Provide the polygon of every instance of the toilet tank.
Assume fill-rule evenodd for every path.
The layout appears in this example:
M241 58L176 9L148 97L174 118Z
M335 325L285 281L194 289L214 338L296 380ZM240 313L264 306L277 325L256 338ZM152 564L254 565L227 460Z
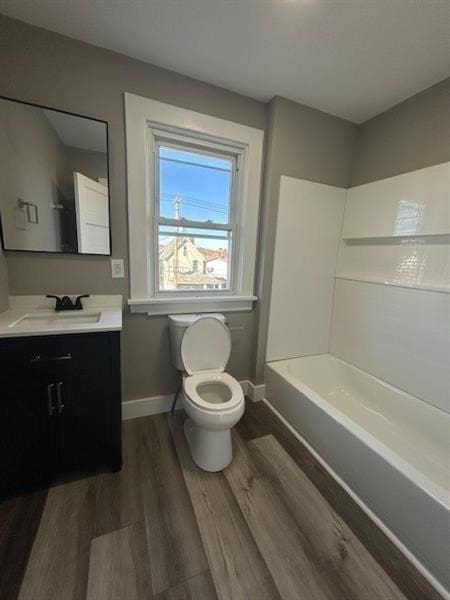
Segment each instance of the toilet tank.
M185 331L192 323L205 316L217 319L225 323L225 315L218 313L199 313L195 314L168 315L169 323L170 339L172 362L178 371L185 371L181 355L181 342Z

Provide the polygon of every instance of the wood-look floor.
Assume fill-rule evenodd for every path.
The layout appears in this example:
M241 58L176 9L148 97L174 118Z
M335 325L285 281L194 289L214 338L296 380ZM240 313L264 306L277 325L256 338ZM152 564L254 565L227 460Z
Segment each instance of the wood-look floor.
M212 600L216 599L241 600L436 600L441 598L265 405L248 403L246 413L233 435L234 461L224 472L212 474L201 471L192 463L182 430L183 414L148 417L124 422L124 465L121 472L102 474L54 486L48 490L22 496L0 504L0 599L5 600Z

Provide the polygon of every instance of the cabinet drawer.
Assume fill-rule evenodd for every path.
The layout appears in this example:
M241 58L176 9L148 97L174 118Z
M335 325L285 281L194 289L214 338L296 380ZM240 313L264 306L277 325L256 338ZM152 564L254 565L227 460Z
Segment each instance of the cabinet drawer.
M109 368L110 360L109 337L104 334L84 334L64 335L3 340L0 346L0 362L7 370L20 371L24 376L57 371L62 373L75 370L98 370Z

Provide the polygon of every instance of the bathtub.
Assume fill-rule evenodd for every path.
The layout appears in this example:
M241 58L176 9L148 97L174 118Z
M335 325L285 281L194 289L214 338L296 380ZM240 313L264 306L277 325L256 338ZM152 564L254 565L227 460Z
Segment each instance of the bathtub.
M268 362L265 373L266 400L285 420L310 448L317 457L438 590L443 594L450 589L449 480L450 436L450 415L387 383L329 354Z

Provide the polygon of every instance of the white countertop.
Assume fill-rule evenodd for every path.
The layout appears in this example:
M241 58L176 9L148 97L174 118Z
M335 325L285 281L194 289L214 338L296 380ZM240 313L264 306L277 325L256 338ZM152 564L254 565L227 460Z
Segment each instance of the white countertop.
M118 331L122 330L122 295L94 295L89 298L82 299L83 310L54 311L55 299L49 299L44 296L9 296L9 309L0 314L0 338L48 335ZM73 300L75 296L69 295Z

